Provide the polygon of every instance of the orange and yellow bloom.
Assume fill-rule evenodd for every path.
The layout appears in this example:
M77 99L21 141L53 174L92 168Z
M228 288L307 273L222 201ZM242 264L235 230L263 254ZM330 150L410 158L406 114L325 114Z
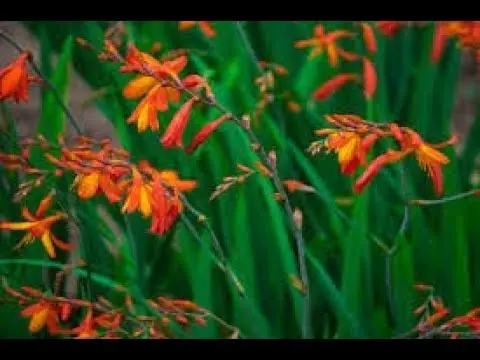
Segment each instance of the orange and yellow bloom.
M189 145L186 150L187 153L190 153L196 150L198 146L205 142L206 140L219 126L231 117L227 114L226 114L211 122L207 124L198 132Z
M182 137L188 122L190 118L191 112L194 105L197 101L197 99L192 97L176 112L174 116L163 135L161 139L161 144L166 148L171 148L176 147L183 148L183 142Z
M128 123L137 123L138 132L143 132L150 128L153 131L159 131L159 125L157 117L158 112L164 112L168 110L168 103L179 103L181 95L180 91L174 87L159 81L159 79L167 79L167 76L178 81L178 73L182 71L187 64L187 59L184 55L175 59L162 62L157 60L147 53L141 53L137 49L132 47L130 51L130 56L127 55L127 65L122 67L122 72L136 71L142 73L126 85L123 91L124 97L128 99L136 99L145 96L128 119Z
M352 175L359 166L366 166L366 168L353 185L353 191L358 194L370 183L384 166L401 160L410 154L414 155L421 169L427 173L432 182L437 196L443 192L443 175L441 167L449 163L448 157L436 149L453 144L456 140L455 136L444 142L436 144L429 144L422 139L419 134L407 127L400 127L394 123L372 123L353 115L341 115L335 114L326 116L326 120L339 129L328 128L315 131L318 136L327 136L325 140L312 143L310 150L313 154L319 152L322 148L326 148L327 152L333 151L337 154L342 173ZM390 149L375 158L367 165L367 154L375 143L382 137L391 137L397 142L400 148L399 150Z
M27 102L29 98L28 85L32 82L41 82L41 79L35 76L30 76L28 73L27 64L28 60L31 56L29 52L24 52L12 63L3 69L0 70L0 101L4 100L8 98L13 98L17 103L21 101Z
M124 204L122 208L122 213L132 213L138 210L141 212L144 217L150 217L152 210L152 190L151 186L147 183L145 183L141 174L134 166L132 169L132 177Z
M76 334L76 339L92 339L98 337L98 332L96 329L96 324L93 315L93 311L91 307L88 307L86 316L79 325L70 331L74 334Z
M96 171L94 170L86 174L79 174L74 181L74 184L78 184L77 193L80 198L86 200L91 198L102 192L112 204L120 201L122 195L121 190L113 180L110 174L100 170Z
M55 303L45 299L41 299L36 303L27 307L20 313L22 317L29 317L30 319L28 330L32 333L36 333L42 330L46 326L50 334L56 334L60 332L60 328L58 324L58 309Z
M359 81L359 76L355 74L351 73L343 73L336 75L321 85L313 94L313 98L318 101L321 101L326 99L337 91L350 81Z
M202 33L206 36L210 38L215 36L216 32L213 27L211 23L211 21L179 21L179 22L178 26L181 31L185 31L190 29L194 27L196 25L198 25Z
M309 39L295 41L294 46L297 48L302 48L311 47L313 48L309 55L309 59L313 59L326 51L329 63L333 67L337 67L339 59L340 57L348 61L354 61L358 59L357 55L346 51L337 45L335 42L343 38L352 37L355 35L347 30L335 30L326 34L323 24L320 24L315 27L313 37Z
M47 197L42 200L35 214L33 216L27 208L23 208L22 215L28 221L15 223L11 222L0 222L0 229L15 230L28 230L27 234L24 236L16 247L18 249L23 246L31 243L36 239L40 239L49 257L54 258L56 257L55 245L63 250L69 251L73 248L68 244L61 241L55 237L51 230L52 225L61 220L67 218L65 214L60 212L50 216L45 217L45 213L49 208L53 199L53 195L51 192Z

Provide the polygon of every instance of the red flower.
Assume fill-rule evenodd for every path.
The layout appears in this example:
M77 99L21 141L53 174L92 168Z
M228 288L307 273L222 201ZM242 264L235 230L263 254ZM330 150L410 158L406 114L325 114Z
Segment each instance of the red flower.
M371 53L375 53L377 50L377 45L374 31L370 24L366 23L361 23L363 37L365 44L366 49Z
M367 99L372 99L376 91L377 85L377 76L375 68L373 62L364 56L363 61L363 78L364 90L364 94Z
M320 87L314 92L313 97L317 100L321 101L327 98L334 93L348 82L351 81L357 80L359 79L358 75L350 73L342 73L344 74L339 74L335 76L327 81Z
M161 140L162 145L166 148L172 148L176 146L182 148L183 146L182 137L190 116L193 105L197 102L197 98L190 98L179 110L174 116L168 127L165 132Z
M17 103L21 101L27 102L29 97L28 86L30 82L42 82L38 77L28 75L27 62L31 56L29 52L24 52L12 63L0 71L0 101L12 97Z
M186 151L187 153L191 153L210 136L221 124L230 118L228 114L225 114L212 122L206 125L199 131L190 144L187 148Z

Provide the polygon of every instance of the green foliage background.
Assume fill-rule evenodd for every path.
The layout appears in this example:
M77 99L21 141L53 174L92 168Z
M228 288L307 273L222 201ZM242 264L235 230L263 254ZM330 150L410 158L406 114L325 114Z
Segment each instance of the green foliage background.
M398 233L405 211L400 166L389 166L360 197L351 195L352 180L341 175L334 155L310 156L305 150L315 138L313 131L326 125L322 115L334 113L353 113L382 123L393 120L416 129L428 142L444 141L452 131L452 109L458 83L460 50L451 42L438 65L429 61L434 26L402 28L394 38L386 38L377 31L378 51L373 57L379 76L378 90L368 115L360 84L349 84L321 104L310 101L312 91L337 72L361 72L361 62L340 64L338 69L331 68L324 55L308 62L308 50L294 49L293 41L311 37L316 22L213 22L218 36L208 40L197 28L179 33L176 22L126 22L129 37L143 51L147 51L159 40L166 49L193 48L186 72L206 75L219 101L238 115L254 110L259 94L253 80L260 75L256 59L283 64L290 74L276 82L276 100L252 127L266 149L276 149L281 178L295 178L313 186L317 193L294 193L290 201L303 212L311 308L311 336L317 338L389 338L409 331L417 323L413 311L420 301L412 286L415 282L434 285L454 314L461 314L480 302L480 284L477 280L480 224L476 218L480 202L474 198L432 207L410 207L406 232ZM79 273L81 291L88 297L100 294L110 298L118 296L109 285L120 283L142 298L164 295L189 298L239 329L246 338L301 338L302 294L292 285L291 276L298 276L295 244L282 208L274 199L275 190L268 180L257 175L211 202L207 200L224 176L235 174L237 162L251 167L258 158L250 148L246 136L233 124L225 124L194 154L189 156L178 150L164 150L153 133L140 134L125 121L137 103L123 99L121 89L133 77L119 74L117 65L98 61L95 54L73 44L77 35L100 47L107 22L34 22L24 23L40 40L42 70L66 97L76 95L68 93L69 63L95 89L106 88L106 95L96 100L96 105L114 126L117 138L136 160L147 159L157 167L177 170L181 177L197 179L199 187L187 196L190 202L208 218L226 254L227 261L245 289L245 297L215 264L210 236L194 217L188 216L199 235L196 239L182 221L163 238L147 234L149 223L136 214L121 216L118 208L108 207L104 198L82 203L69 194L69 181L56 184L64 197L65 205L73 209L80 222L81 256L89 263L88 272ZM42 273L56 265L48 260L40 244L28 246L19 254L11 250L22 234L0 232L0 270L12 284L45 287ZM452 161L445 169L445 197L472 188L471 179L480 145L477 140L480 126L477 118L461 151L446 150ZM66 126L66 118L45 89L38 130L51 139ZM409 198L434 198L430 181L413 160L405 163L405 187ZM11 200L20 179L2 170L0 198L0 217L18 220L21 208ZM27 321L19 317L17 307L0 305L0 337L28 337ZM189 140L202 125L218 116L218 110L204 109L195 112L184 137ZM211 325L204 329L196 328L187 337L220 337L219 327ZM347 50L367 55L360 35L341 44ZM289 112L280 95L288 90L303 109L298 113ZM358 27L350 22L324 22L327 30L349 29L360 33ZM1 123L14 135L15 123L4 105ZM398 244L398 252L388 257L377 243ZM162 132L174 112L159 115ZM45 59L57 52L61 58L54 68ZM351 196L352 204L343 207L335 200ZM2 141L2 151L12 150L10 141ZM109 214L109 222L99 215L99 206ZM107 249L112 246L117 250L115 259Z

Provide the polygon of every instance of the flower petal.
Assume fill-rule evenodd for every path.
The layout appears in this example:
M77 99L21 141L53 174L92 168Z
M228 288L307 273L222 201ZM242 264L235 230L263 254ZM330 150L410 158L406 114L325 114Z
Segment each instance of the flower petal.
M55 250L53 245L50 231L45 231L42 236L41 239L43 245L47 253L50 258L55 258L56 256Z
M137 99L141 97L147 93L157 82L155 78L148 76L139 76L128 83L124 89L123 92L124 97L128 99Z

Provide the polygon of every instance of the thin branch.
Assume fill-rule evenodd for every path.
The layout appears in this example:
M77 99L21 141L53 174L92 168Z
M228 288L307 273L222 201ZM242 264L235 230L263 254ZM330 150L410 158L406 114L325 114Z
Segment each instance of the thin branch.
M429 200L417 199L409 201L410 205L414 205L425 206L442 204L462 199L470 196L477 195L480 193L480 189L474 189L469 191L457 194L452 196L434 200Z
M293 212L289 199L280 179L276 169L255 135L249 128L244 127L239 119L234 117L234 119L237 123L247 134L252 144L258 144L260 147L259 152L263 160L268 166L272 172L272 176L274 184L277 190L281 195L284 200L284 207L289 219L290 226L296 242L298 263L301 281L305 287L302 324L302 334L304 338L310 337L310 301L309 280L305 257L305 243L302 232L295 224ZM261 74L263 70L260 66L259 62L244 30L241 24L237 20L236 27L238 32L249 54ZM217 108L227 114L226 109L217 104Z
M398 231L397 236L403 236L407 228L410 216L409 215L409 209L410 205L408 199L407 181L406 180L404 164L402 163L400 166L401 182L401 186L402 192L404 199L403 198L404 204L404 213L401 225Z
M243 286L240 282L237 276L228 263L226 257L218 239L215 233L208 220L205 216L192 206L183 194L180 194L181 201L185 206L204 226L208 232L212 241L215 250L220 258L221 265L222 270L226 272L231 278L234 284L237 288L239 292L242 297L246 294Z

